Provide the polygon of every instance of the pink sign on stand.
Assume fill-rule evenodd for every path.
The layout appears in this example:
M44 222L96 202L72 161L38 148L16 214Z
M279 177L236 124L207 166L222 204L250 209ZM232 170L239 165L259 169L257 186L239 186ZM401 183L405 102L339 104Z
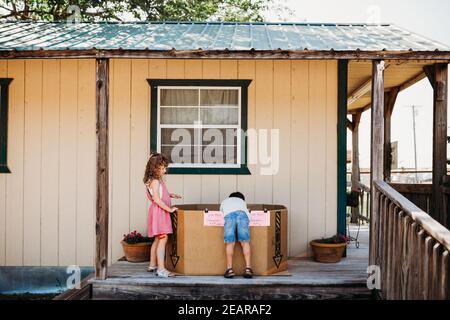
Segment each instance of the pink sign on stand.
M270 212L260 211L250 211L250 226L270 226ZM220 211L208 211L204 213L204 226L224 226L224 214Z
M206 211L208 212L204 212L204 226L224 226L224 217L222 212L220 211Z
M250 226L270 226L270 212L268 211L250 211Z

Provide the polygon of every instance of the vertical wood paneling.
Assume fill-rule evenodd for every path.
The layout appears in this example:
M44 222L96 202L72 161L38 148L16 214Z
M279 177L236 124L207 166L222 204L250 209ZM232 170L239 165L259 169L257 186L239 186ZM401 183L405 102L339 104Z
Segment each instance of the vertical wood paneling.
M167 60L167 78L172 79L183 79L185 76L185 60ZM169 175L166 175L166 180L168 191L171 193L175 193L180 195L184 195L184 175L178 174L173 174ZM184 197L181 199L172 199L172 204L174 205L182 203L186 203Z
M279 154L276 155L278 164L278 170L273 177L273 203L278 204L282 204L289 208L290 206L290 187L291 173L290 169L291 163L291 147L290 143L291 139L291 67L291 61L283 61L274 61L274 98L274 113L273 117L274 121L274 129L279 129ZM290 228L288 231L288 237L290 237Z
M309 88L310 106L309 123L310 121L309 150L308 154L309 158L309 166L308 168L310 176L309 185L309 209L308 233L310 239L315 238L320 238L325 236L325 206L326 178L326 108L327 104L326 97L326 62L320 61L311 61L309 64L310 87Z
M24 225L23 208L23 184L24 174L23 172L24 158L23 150L24 146L24 117L25 111L24 107L25 95L25 60L8 61L8 77L15 79L10 83L9 93L8 134L8 165L11 172L7 177L6 194L6 220L5 224L6 230L6 254L5 265L13 266L18 265L23 265L23 229ZM15 239L10 242L9 239Z
M269 171L270 163L264 163L270 161L271 145L271 129L273 126L273 102L274 98L273 93L273 61L256 60L256 72L255 76L256 88L256 106L255 123L257 130L263 129L267 131L267 139L262 138L258 130L258 157L258 163L256 167L257 172L255 174L255 203L272 203L273 201L272 187L273 181L273 176L265 173L264 170Z
M240 60L238 63L238 78L241 79L252 80L248 88L248 129L253 130L255 129L255 111L256 107L255 100L255 61L251 60ZM248 167L251 173L250 175L237 175L237 189L245 195L247 204L254 203L255 196L254 179L256 173L257 173L255 164L248 163ZM249 137L247 137L247 155L254 153L256 145L250 141Z
M289 251L290 256L305 255L310 239L336 233L336 109L337 67L335 62L280 61L160 60L137 60L113 59L110 65L110 201L109 264L124 255L120 243L123 234L133 228L145 232L146 228L148 201L142 188L142 178L149 150L150 92L146 78L252 79L249 89L248 104L248 128L268 129L270 147L270 128L280 128L280 166L277 175L262 176L260 170L266 164L250 165L251 175L167 175L167 184L170 192L182 194L183 199L173 203L218 203L232 191L239 190L245 194L248 203L275 203L287 206L289 210ZM40 264L44 265L69 264L92 265L94 248L95 158L95 60L16 60L7 62L0 61L0 75L11 77L8 147L8 162L13 174L0 176L0 265Z
M25 72L25 108L24 157L27 160L24 164L24 226L24 265L40 265L40 240L41 198L41 171L42 115L42 60L27 60Z
M60 60L45 60L43 62L42 123L42 158L41 199L42 203L41 226L41 261L42 265L54 266L58 264L58 215L59 211L57 198L59 198L59 153L60 125L59 121L60 115Z
M308 248L308 191L308 186L311 178L308 169L309 159L308 155L309 143L309 131L310 127L309 120L309 61L292 61L291 80L291 100L292 108L291 139L290 143L291 149L291 180L290 184L291 200L291 204L289 212L289 227L290 231L289 246L289 251L291 256L295 256L305 254Z
M5 265L6 261L6 188L7 174L0 174L0 266ZM0 77L5 78L7 77L8 70L7 61L5 60L0 60Z
M78 80L78 60L61 60L61 81L60 104L60 147L59 158L60 158L59 167L59 265L66 265L73 264L76 260L76 242L77 226L76 221L77 203L76 199L77 189L77 128Z
M219 184L220 188L219 195L219 201L221 201L229 196L231 192L237 191L237 175L219 175ZM238 79L238 66L236 60L220 60L220 79Z
M326 205L326 216L325 233L328 235L335 233L337 229L337 186L336 182L337 172L337 132L336 128L337 124L337 61L327 61L327 79L326 77L327 85L326 122L326 193L326 198L324 202Z
M149 86L146 80L148 76L148 60L132 60L131 81L131 108L130 159L130 229L144 233L147 228L147 199L145 195L145 188L142 181L149 152L148 136L149 138L148 123L150 109L149 106Z
M201 180L202 187L201 202L204 203L219 203L220 199L219 175L202 175ZM203 79L219 79L220 75L220 61L216 60L203 60Z
M123 256L123 251L120 243L124 234L129 232L130 225L130 124L131 80L131 59L117 59L114 64L114 96L114 117L113 121L114 131L112 136L113 142L113 162L112 166L113 174L112 199L113 207L112 213L113 217L112 222L112 236L113 246L112 257L114 261Z
M184 184L183 188L184 192L183 196L184 200L184 203L201 203L202 187L202 175L184 175L183 184ZM202 60L185 60L185 78L196 79L201 79L202 77L203 69Z
M335 93L336 89L335 62L317 62L312 63L304 61L283 62L279 61L252 61L188 60L184 61L170 60L149 60L149 78L156 78L253 79L249 89L249 128L267 129L270 155L270 128L280 128L280 163L279 172L274 176L261 174L260 169L268 165L258 164L250 168L253 174L249 176L205 175L167 175L167 184L171 192L179 193L185 198L177 203L218 203L232 191L238 189L246 195L249 203L280 203L287 206L290 211L289 220L290 255L303 255L307 253L309 240L315 237L334 234L336 225L335 172L336 110ZM119 244L112 244L120 249ZM132 208L130 215L134 215Z
M8 140L9 156L8 163L13 173L4 176L7 181L6 199L5 238L14 239L4 243L5 260L0 264L5 265L66 265L71 264L92 265L94 245L93 241L94 231L93 212L95 181L95 103L94 60L53 60L8 61L8 76L14 79L10 87L10 110Z
M95 212L96 176L95 157L96 152L95 119L96 115L95 104L95 60L79 60L78 81L78 97L77 156L77 229L76 240L77 238L76 264L84 266L94 264L94 252L92 244L95 240L94 236Z

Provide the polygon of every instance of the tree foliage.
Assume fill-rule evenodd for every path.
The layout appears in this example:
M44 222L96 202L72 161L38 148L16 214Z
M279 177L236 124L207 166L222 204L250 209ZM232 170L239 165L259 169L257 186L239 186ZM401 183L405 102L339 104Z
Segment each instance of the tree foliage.
M267 10L272 0L140 0L118 1L80 0L0 0L0 19L7 20L63 21L73 16L77 12L81 13L79 17L81 21L121 21L125 20L154 21L206 21L210 20L221 21L263 21L262 13Z

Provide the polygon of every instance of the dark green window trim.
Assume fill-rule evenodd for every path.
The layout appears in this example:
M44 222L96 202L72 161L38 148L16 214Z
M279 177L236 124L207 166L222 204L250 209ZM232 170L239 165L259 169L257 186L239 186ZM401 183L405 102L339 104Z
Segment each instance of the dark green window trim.
M157 120L158 104L157 106L158 96L158 86L215 86L219 87L228 86L241 87L241 128L243 132L247 132L248 126L248 87L252 80L229 80L207 79L147 79L148 82L151 88L151 111L150 134L151 139L150 146L151 152L157 152L157 126L158 128ZM243 145L239 146L242 150L241 155L241 166L238 168L198 168L194 167L188 168L168 168L168 174L236 174L240 175L251 174L247 165L247 137L246 134L242 141Z
M11 173L7 165L7 153L8 131L8 91L9 85L13 79L9 78L0 78L0 92L1 96L0 103L0 173Z
M346 181L346 157L347 129L346 125L347 121L347 94L348 72L348 60L339 60L338 65L338 112L337 116L338 120L337 137L337 166L338 164L337 173L337 198L337 232L344 235L346 234L346 190L347 186Z

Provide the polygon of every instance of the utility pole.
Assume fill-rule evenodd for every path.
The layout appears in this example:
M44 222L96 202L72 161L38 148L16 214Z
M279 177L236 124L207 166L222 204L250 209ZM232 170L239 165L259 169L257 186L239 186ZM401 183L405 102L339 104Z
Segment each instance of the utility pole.
M415 173L416 183L418 183L417 167L417 152L416 135L415 117L416 113L415 107L416 106L412 105L412 110L413 124L414 142L414 150L415 168Z
M407 107L411 107L412 109L413 128L413 136L414 152L415 170L415 182L418 183L418 176L417 172L418 168L417 159L417 150L416 131L416 123L415 118L417 114L417 112L416 108L421 107L421 106L412 105L410 106L405 106Z

